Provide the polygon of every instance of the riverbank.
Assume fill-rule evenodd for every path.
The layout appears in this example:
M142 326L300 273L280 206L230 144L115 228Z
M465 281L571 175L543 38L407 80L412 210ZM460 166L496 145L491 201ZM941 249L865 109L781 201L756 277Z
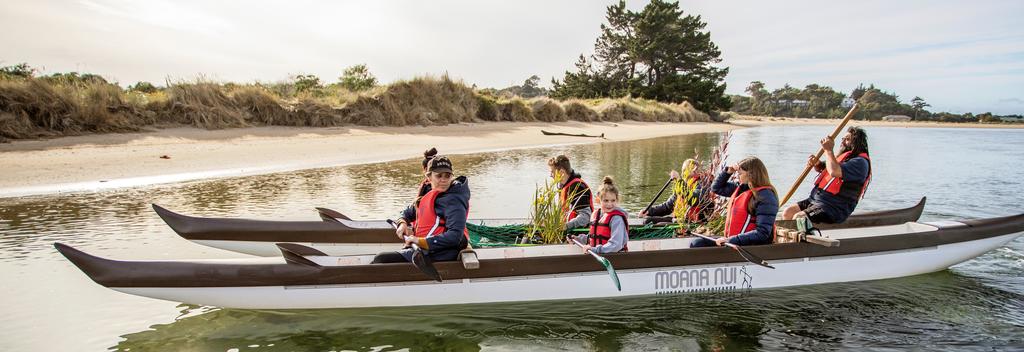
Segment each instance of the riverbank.
M947 122L925 121L892 122L886 121L870 121L856 120L850 122L850 125L859 126L902 127L933 128L989 128L1012 129L1020 129L1024 128L1024 124L1017 123L1013 124L1007 123L957 123ZM812 125L827 125L836 126L842 119L815 119L760 116L739 115L739 117L727 120L726 122L733 125L744 127L750 127L776 125L793 125L797 126Z
M76 136L45 140L16 141L0 145L0 166L5 170L0 179L0 197L9 197L97 190L211 178L251 175L312 168L379 162L417 157L430 146L435 146L444 154L463 154L508 149L632 140L689 134L727 131L740 127L728 124L695 122L683 123L622 121L618 122L591 122L525 123L505 122L461 123L444 126L386 127L260 127L214 130L185 127L158 130L154 132ZM542 135L541 130L593 135L605 134L605 139Z

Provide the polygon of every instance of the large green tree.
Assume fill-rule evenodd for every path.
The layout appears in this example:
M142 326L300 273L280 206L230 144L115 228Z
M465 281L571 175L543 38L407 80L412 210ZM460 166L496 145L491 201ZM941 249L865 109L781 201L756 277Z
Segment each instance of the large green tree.
M726 86L724 81L729 69L715 66L721 62L721 52L713 42L700 16L686 15L676 3L654 0L638 12L627 10L624 0L608 7L606 14L607 23L601 25L601 34L595 43L595 53L590 61L581 55L576 72L567 72L562 81L553 80L553 97L608 97L633 96L668 102L688 101L699 109L707 111L728 109L731 103L724 93Z
M596 71L592 63L584 55L580 55L576 65L576 72L572 72L566 71L562 81L552 80L553 89L548 96L558 99L578 98L587 99L614 96L610 94L610 87L609 80Z

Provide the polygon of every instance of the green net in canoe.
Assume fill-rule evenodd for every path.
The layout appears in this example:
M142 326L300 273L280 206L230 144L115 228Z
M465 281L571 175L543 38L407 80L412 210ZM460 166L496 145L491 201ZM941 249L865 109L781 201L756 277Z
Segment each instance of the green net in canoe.
M522 224L518 224L498 226L492 226L478 225L467 223L470 239L473 247L494 247L513 246L521 242L522 238L528 231L529 225ZM656 239L661 238L672 238L676 233L678 226L674 225L644 225L642 226L630 226L629 235L630 240ZM571 231L574 233L586 233L586 229L579 229Z

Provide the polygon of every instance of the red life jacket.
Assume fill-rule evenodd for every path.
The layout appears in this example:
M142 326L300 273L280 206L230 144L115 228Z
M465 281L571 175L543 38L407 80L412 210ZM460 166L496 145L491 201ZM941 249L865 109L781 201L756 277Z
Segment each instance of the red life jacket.
M431 190L421 198L417 210L417 216L414 225L416 237L424 238L443 234L446 230L445 224L446 220L437 215L435 209L435 201L438 195L442 193L436 190ZM469 240L468 228L464 229L464 234Z
M581 183L589 195L591 191L589 187L581 178L575 178L567 182L560 190L560 196L561 202L564 206L563 212L567 214L565 219L567 222L575 218L578 214L576 210L577 204L569 204L569 191L572 186L577 183ZM587 205L593 213L594 208L592 204L588 203ZM581 196L578 193L576 197Z
M855 156L862 157L868 161L869 165L868 174L863 182L845 182L839 178L832 177L828 171L827 168L821 172L815 182L815 187L830 194L856 202L862 197L871 179L871 168L869 155L864 152ZM837 161L841 163L854 157L850 152L844 152L837 157Z
M621 217L628 231L628 215L617 208L610 212L602 214L600 209L592 213L588 237L588 243L591 247L595 247L603 245L609 241L611 237L611 230L610 223L612 218L616 216ZM620 251L628 251L628 234L627 232L626 241Z
M726 237L732 237L756 229L756 215L748 212L748 206L755 192L765 189L771 189L768 185L751 190L738 194L739 188L738 186L730 198L727 210L727 216L724 229ZM773 224L772 233L773 239L774 243L775 229Z
M427 192L425 192L426 187L430 185L429 180L429 178L425 178L424 180L419 187L418 194L417 196L420 197L424 196Z

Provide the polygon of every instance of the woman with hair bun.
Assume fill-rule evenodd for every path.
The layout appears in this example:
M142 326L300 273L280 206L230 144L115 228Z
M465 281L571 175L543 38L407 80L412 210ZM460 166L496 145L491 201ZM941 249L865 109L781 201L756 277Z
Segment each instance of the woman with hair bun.
M417 195L414 199L411 206L414 208L418 205L422 197L429 193L432 189L430 180L428 167L430 163L438 154L436 147L433 147L423 152L422 168L425 179L424 178L419 187ZM413 219L410 217L415 213L410 213L403 211L400 215L397 222L400 224L400 229L396 234L400 239L407 235L411 235L413 231L412 225Z
M426 175L428 171L428 164L438 153L437 149L434 146L423 153L422 168L424 175ZM429 180L430 179L426 177L421 183L417 196L417 197L421 197L431 190L431 186Z
M452 160L444 156L438 155L431 158L425 175L431 184L431 190L403 211L396 233L406 244L407 248L397 252L385 252L378 254L371 263L387 263L411 261L413 253L413 243L423 250L425 255L435 261L448 261L457 260L460 251L468 246L468 232L466 226L469 206L470 192L467 178L463 176L454 177Z
M619 200L619 193L611 176L605 176L597 192L601 206L592 213L588 234L578 236L574 239L585 244L583 248L585 252L589 250L595 253L605 253L624 252L628 250L628 215L622 208L618 207Z

